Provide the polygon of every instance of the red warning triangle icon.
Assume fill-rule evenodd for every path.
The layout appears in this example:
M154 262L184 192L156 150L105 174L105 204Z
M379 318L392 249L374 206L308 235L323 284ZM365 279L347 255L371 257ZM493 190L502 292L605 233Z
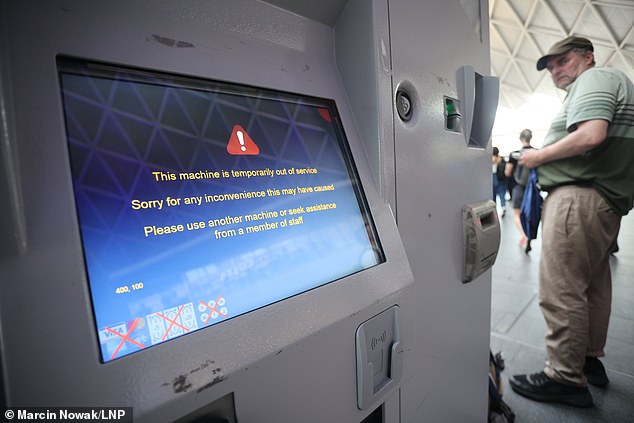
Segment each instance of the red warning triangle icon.
M235 125L228 143L227 148L228 153L234 155L259 155L259 149L258 147L246 132L240 125Z

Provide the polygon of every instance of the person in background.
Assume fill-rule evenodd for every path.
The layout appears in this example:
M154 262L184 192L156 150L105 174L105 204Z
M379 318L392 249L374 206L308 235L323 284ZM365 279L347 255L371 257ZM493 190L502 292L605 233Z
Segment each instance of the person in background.
M499 154L499 150L497 147L493 147L492 156L492 167L493 189L493 201L496 202L496 197L499 198L502 211L500 216L504 217L506 212L506 198L505 198L507 186L505 174L505 169L506 161Z
M537 169L540 187L549 193L543 205L542 220L542 248L539 272L539 304L547 326L546 345L547 359L543 371L528 375L514 375L510 380L511 388L519 394L537 401L559 402L581 407L592 407L593 400L587 384L605 387L610 381L599 357L604 356L611 306L612 292L609 256L618 234L622 216L632 209L634 202L634 85L623 72L612 68L595 67L593 44L586 38L570 36L554 44L545 56L537 61L537 70L547 69L556 87L568 92L545 138L543 148L524 152L519 161L521 165Z
M531 142L533 132L529 129L525 129L520 132L519 138L522 146L520 150L512 152L506 165L505 174L507 178L514 180L515 184L512 195L513 215L514 222L520 233L521 238L519 243L521 248L527 253L531 251L531 244L530 240L524 232L521 224L520 215L520 209L524 195L525 187L528 180L529 169L519 164L518 161L521 154L528 149L532 149Z
M515 181L513 177L506 177L507 187L508 197L512 202L513 196L513 191L516 185ZM511 157L510 158L510 154L509 157L505 158L506 162L507 162L507 164Z

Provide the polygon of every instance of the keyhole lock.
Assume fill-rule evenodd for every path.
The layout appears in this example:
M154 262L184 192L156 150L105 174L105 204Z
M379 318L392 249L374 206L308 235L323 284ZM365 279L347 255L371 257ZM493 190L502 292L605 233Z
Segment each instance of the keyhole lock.
M410 120L412 116L412 103L409 96L407 92L403 90L398 90L396 96L396 108L399 116L402 120L406 122Z

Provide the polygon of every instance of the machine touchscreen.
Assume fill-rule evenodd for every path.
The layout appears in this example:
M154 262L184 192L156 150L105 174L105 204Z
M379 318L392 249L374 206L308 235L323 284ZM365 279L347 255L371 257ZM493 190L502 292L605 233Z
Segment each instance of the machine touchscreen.
M195 78L70 59L57 58L76 209L102 360L107 362L258 309L379 264L384 258L334 103L329 100Z

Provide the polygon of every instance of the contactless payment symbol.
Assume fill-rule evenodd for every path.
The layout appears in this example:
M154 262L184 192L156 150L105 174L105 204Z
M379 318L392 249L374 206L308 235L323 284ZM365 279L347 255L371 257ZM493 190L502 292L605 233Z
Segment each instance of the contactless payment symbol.
M255 155L259 154L259 149L258 147L246 132L240 125L235 125L228 143L227 148L228 153L234 155Z

